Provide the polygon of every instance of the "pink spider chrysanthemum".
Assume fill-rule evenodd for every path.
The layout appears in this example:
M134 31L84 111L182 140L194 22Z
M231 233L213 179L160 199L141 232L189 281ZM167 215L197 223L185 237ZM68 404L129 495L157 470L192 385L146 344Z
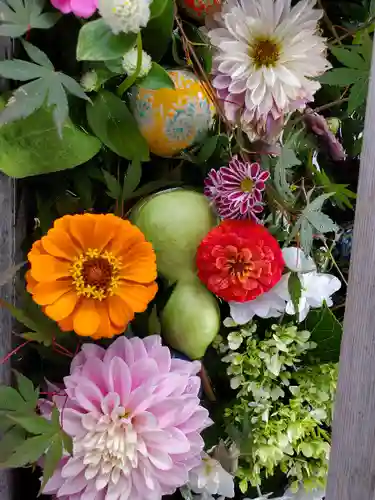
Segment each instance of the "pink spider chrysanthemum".
M211 170L208 175L205 181L205 194L213 202L220 217L224 219L245 219L247 218L257 220L257 215L263 211L262 198L262 193L265 188L265 183L268 179L270 175L268 171L262 171L258 163L241 162L236 155L232 159L227 167L222 167L217 171Z
M163 495L170 494L188 481L188 472L199 463L204 443L200 434L202 430L212 423L208 415L208 411L201 406L198 394L201 379L196 375L200 368L200 363L173 359L168 348L162 346L160 336L151 336L144 339L119 337L107 350L93 344L86 344L72 362L70 375L64 378L64 394L53 397L53 403L59 408L63 429L73 440L73 454L62 459L57 470L42 491L59 500L160 500ZM41 410L48 419L52 405L43 400Z

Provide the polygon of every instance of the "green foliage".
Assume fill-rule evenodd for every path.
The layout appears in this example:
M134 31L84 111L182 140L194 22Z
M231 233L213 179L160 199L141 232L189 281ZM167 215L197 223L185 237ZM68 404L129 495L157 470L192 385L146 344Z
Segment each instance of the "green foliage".
M48 29L52 27L58 20L62 16L58 13L44 13L43 10L45 2L42 0L2 0L0 3L0 17L1 21L0 30L0 36L17 38L28 32L33 28Z
M0 61L0 75L5 78L23 81L34 80L18 88L10 99L0 115L0 124L4 124L27 117L46 104L52 111L53 118L61 138L63 134L63 127L68 117L69 112L68 103L67 92L75 96L85 100L89 100L82 88L74 79L60 72L56 72L51 62L44 52L28 42L23 41L24 47L29 57L34 61L33 63L17 59L6 61Z
M301 214L297 220L290 236L290 240L294 238L299 233L301 246L306 254L310 254L312 246L313 238L313 234L322 234L330 232L335 232L338 230L338 226L330 219L330 217L321 211L324 202L333 195L333 193L323 194L319 196L312 201L310 201L312 190L307 195L307 206L302 210Z
M294 150L291 147L289 143L283 147L280 155L277 160L274 171L273 176L274 183L277 190L282 197L286 200L290 201L294 200L294 196L290 188L287 178L288 173L293 167L297 166L301 163L297 157Z
M0 443L0 468L16 468L34 464L45 454L44 461L44 474L41 489L53 474L62 457L64 448L69 454L71 450L71 440L62 429L60 423L59 412L56 407L51 407L51 415L50 420L36 413L39 395L39 389L34 387L31 381L21 374L16 373L18 390L5 386L0 386L0 412L1 422L8 422L8 426L0 426L4 434Z
M240 434L237 438L241 452L239 469L237 475L240 480L240 489L244 494L250 485L260 485L264 477L272 476L279 467L287 476L294 487L302 480L305 488L324 487L328 466L328 456L330 448L330 438L325 429L331 424L333 403L337 377L337 366L331 363L304 367L300 364L303 356L315 348L308 331L298 331L296 326L288 325L272 325L271 330L266 331L264 339L256 335L256 324L229 333L227 343L221 343L220 351L228 351L222 360L229 364L227 372L231 380L231 387L238 390L234 404L225 410L226 418L239 429ZM248 442L246 454L241 447L241 442ZM250 427L246 430L246 422L250 422Z
M291 272L288 281L288 289L290 296L292 300L295 311L299 311L299 304L302 292L302 287L300 279L297 272Z
M153 61L150 72L141 80L136 85L142 88L155 90L158 89L163 88L176 89L173 81L164 68L158 64Z
M334 314L327 306L326 306L319 310L311 310L306 320L306 326L311 332L311 340L316 341L317 347L313 352L313 356L318 358L321 362L338 362L340 353L340 349L343 327Z
M55 127L52 112L47 109L40 109L24 119L0 127L0 169L9 176L18 178L49 173L69 169L86 162L96 155L100 149L101 145L97 138L91 136L79 129L68 119L63 124L60 138Z
M93 105L87 105L87 117L90 127L96 135L103 143L113 151L120 156L130 160L136 159L140 161L147 161L149 158L149 151L147 143L139 131L137 123L124 101L110 92L103 90L94 98Z
M105 61L114 60L122 56L135 45L136 35L133 33L114 35L109 26L105 23L103 19L98 19L87 23L83 25L79 33L77 48L77 61Z
M151 18L147 25L147 27L142 30L143 47L146 52L152 56L153 59L158 63L165 53L171 40L174 21L174 4L173 0L165 0L163 9L155 9L155 13L159 13L155 17Z

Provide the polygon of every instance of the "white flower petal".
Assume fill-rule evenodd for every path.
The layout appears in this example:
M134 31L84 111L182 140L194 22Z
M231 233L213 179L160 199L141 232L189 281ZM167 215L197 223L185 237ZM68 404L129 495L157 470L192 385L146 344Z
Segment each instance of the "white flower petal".
M283 248L282 252L286 267L290 270L296 272L308 272L316 270L316 266L312 258L305 255L303 251L300 248L294 247Z

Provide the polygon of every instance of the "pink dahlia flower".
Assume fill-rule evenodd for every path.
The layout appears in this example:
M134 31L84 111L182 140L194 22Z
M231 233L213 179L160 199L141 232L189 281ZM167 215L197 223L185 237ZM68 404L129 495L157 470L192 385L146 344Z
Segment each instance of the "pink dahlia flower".
M95 13L97 9L97 0L51 0L52 5L59 10L64 14L72 13L78 17L87 18L91 17Z
M48 482L43 492L62 500L160 500L163 494L171 494L180 486L188 482L188 472L200 463L204 442L199 433L211 423L207 410L202 407L198 395L201 380L196 375L200 368L199 362L191 362L172 358L168 348L162 346L160 336L152 336L144 339L119 337L107 350L93 344L86 344L72 362L70 375L64 378L65 393L52 398L60 411L63 428L73 439L73 456L65 456L53 476ZM48 419L45 401L40 408Z
M205 195L215 204L218 215L224 219L244 219L249 218L257 221L257 215L263 211L262 198L262 193L265 188L265 183L268 179L270 175L268 171L262 171L258 163L241 162L236 155L232 159L227 167L222 167L217 171L212 169L205 180Z

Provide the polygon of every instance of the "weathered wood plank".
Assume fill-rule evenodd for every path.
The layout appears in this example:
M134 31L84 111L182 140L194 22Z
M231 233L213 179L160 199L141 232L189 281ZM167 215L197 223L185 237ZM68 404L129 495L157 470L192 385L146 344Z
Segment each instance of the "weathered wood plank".
M15 209L16 205L15 188L15 181L0 173L0 272L10 267L14 262L16 250L15 221ZM12 318L6 309L0 308L0 359L10 352L12 343L11 337L12 333ZM11 500L12 495L11 472L0 470L0 500ZM0 37L0 60L7 58L10 54L12 50L12 41L6 38ZM0 297L8 301L14 302L14 288L13 283L9 283L0 288ZM0 384L6 383L10 383L10 363L0 364ZM6 90L7 84L6 80L0 79L0 92Z
M344 334L341 348L339 380L333 427L333 440L326 500L375 500L375 139L375 50L373 54L371 76L367 106L363 148L362 152L359 185L354 230L354 238L344 325Z

